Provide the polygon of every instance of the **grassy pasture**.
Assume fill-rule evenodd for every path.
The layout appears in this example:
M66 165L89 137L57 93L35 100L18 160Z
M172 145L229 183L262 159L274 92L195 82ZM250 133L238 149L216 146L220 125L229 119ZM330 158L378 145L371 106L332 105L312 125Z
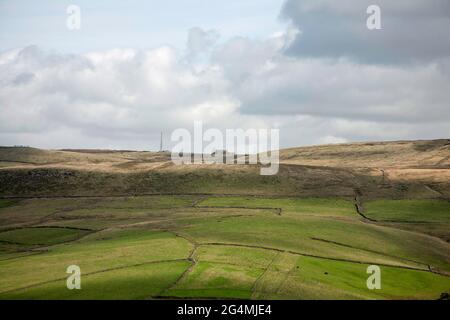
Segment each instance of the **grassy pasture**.
M4 199L0 199L0 208L5 208L13 205L17 203L17 201L15 200Z
M153 213L157 210L171 209L171 210L190 206L195 199L194 197L172 196L143 196L139 197L117 197L95 198L38 198L26 199L18 201L14 200L1 200L0 205L0 229L13 226L23 226L32 223L48 223L53 218L66 219L75 219L79 216L81 219L98 218L101 214L105 218L111 217L116 218L138 218L139 215L143 216L147 213Z
M68 244L54 246L47 252L27 256L16 259L0 261L0 276L3 280L0 284L0 293L23 287L32 286L60 279L66 278L66 267L73 264L79 266L84 274L158 261L178 260L186 259L192 246L187 241L170 233L139 230L124 230L101 232L84 238L80 241Z
M285 198L287 199L280 198L270 199L266 198L244 197L210 197L205 200L200 202L199 205L212 206L243 206L251 208L280 208L286 213L293 213L313 215L332 216L341 216L354 218L355 216L353 203L350 201L341 199L323 198L307 198L301 199Z
M81 290L67 290L65 279L58 280L31 288L25 289L3 294L0 294L0 298L15 299L55 299L62 300L68 299L72 300L79 299L94 299L98 300L103 299L145 299L150 297L159 295L162 291L168 287L182 274L189 264L186 260L171 262L151 263L133 267L125 267L120 269L102 272L92 274L82 275Z
M264 271L248 266L205 262L199 261L194 269L189 274L188 278L175 288L163 293L163 295L177 297L212 298L216 297L225 298L232 298L247 299L251 298L252 292L252 285L262 273Z
M188 276L173 288L162 294L169 296L206 298L211 297L228 297L270 299L400 299L404 298L417 299L430 299L437 298L436 292L445 292L449 287L450 283L447 277L435 275L428 272L402 269L382 266L382 290L368 290L366 286L367 275L366 270L369 265L308 257L254 248L240 248L224 246L206 246L198 249L196 256L198 262ZM248 263L254 260L258 262L254 264Z
M252 295L253 286L259 277L263 274L265 269L276 256L276 252L261 249L241 248L222 246L200 246L195 252L194 259L198 261L192 271L178 284L169 290L163 292L163 296L188 297L200 297L209 298L213 297L249 299Z
M450 202L446 200L423 200L409 199L407 200L382 200L370 201L365 204L366 214L369 218L376 220L386 225L416 232L424 233L436 237L440 238L447 242L450 242Z
M438 299L436 292L444 292L448 290L450 283L447 277L432 274L428 272L403 269L381 266L381 276L382 286L381 290L368 290L366 286L367 275L366 270L368 265L304 257L299 257L295 265L288 274L286 279L276 294L280 297L291 299L333 299L337 298L342 299ZM264 298L269 298L271 293L266 294L262 288Z
M424 268L430 264L448 271L449 267L448 258L450 253L447 245L433 239L420 234L415 234L395 229L366 224L360 222L310 217L278 217L260 216L256 218L243 216L218 221L211 219L203 221L193 221L183 232L203 243L215 242L228 243L235 243L256 246L263 246L313 255L353 260L369 261L386 264L391 264L416 267L420 265ZM336 242L331 243L314 239L321 239Z
M71 241L81 237L88 233L88 231L82 230L62 228L24 228L1 232L0 235L0 241L8 242L26 245L50 245L65 242Z
M433 299L450 290L450 277L429 272L429 266L440 272L450 272L450 249L447 243L427 235L420 230L413 232L397 229L397 223L391 226L364 222L356 212L352 201L334 198L286 198L179 196L143 196L139 197L24 199L0 208L0 224L4 230L0 234L0 279L0 299L139 299L163 297L294 299ZM382 269L382 291L366 289L366 269L369 264L379 264ZM80 265L82 273L82 290L66 290L66 267L72 264ZM446 219L440 204L429 208L437 211L435 218ZM401 219L408 219L408 208L403 208ZM69 228L85 228L91 230L78 230Z
M445 200L417 200L410 199L406 200L382 200L370 201L365 204L368 216L373 219L383 221L395 221L400 222L404 221L409 222L427 222L450 223L450 202Z

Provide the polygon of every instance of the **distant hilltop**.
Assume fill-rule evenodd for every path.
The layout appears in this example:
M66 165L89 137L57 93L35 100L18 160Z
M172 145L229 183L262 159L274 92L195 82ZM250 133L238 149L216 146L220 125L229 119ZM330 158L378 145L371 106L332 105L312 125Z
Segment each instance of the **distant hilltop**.
M176 165L172 162L170 152L160 152L117 150L66 149L62 150L45 150L27 147L0 147L0 196L37 196L58 195L71 196L161 194L193 193L200 194L228 194L301 197L314 196L384 198L437 198L450 199L450 139L430 140L354 143L291 148L280 150L280 166L278 174L269 177L259 175L260 164L198 164Z

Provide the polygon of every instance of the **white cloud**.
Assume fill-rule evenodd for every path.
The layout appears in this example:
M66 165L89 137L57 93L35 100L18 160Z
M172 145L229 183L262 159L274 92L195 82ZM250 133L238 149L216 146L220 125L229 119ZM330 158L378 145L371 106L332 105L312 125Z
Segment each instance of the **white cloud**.
M174 48L162 47L146 51L127 49L116 49L79 55L57 55L44 52L35 47L29 47L0 54L0 72L2 76L0 88L0 107L2 115L0 119L0 144L28 144L32 141L43 147L63 147L60 143L65 142L67 147L85 145L103 147L106 139L110 141L107 145L125 148L148 148L157 145L156 141L160 131L168 133L179 127L190 128L194 120L203 120L206 125L222 128L260 124L260 120L247 119L238 112L239 102L233 97L228 80L224 77L222 69L215 65L207 65L200 68L189 64ZM59 139L63 131L67 133L67 139Z
M159 131L164 131L167 137L173 129L181 127L191 129L194 120L203 120L207 127L226 128L279 127L282 147L321 143L336 143L345 141L448 137L450 133L450 84L449 59L407 66L359 64L346 59L304 58L284 55L299 30L290 27L284 32L276 33L263 40L236 37L220 45L211 40L209 31L191 30L189 47L185 54L169 46L164 46L149 50L115 49L78 55L67 55L50 53L31 47L0 53L0 144L21 144L55 148L70 147L89 147L142 149L159 148ZM212 49L211 60L194 61L188 57L194 51L204 52Z

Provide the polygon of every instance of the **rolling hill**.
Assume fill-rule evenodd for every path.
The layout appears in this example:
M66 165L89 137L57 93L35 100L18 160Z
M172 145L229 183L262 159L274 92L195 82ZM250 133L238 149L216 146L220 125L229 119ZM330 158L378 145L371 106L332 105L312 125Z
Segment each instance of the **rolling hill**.
M173 165L168 153L98 150L44 150L22 147L0 147L0 299L158 299L181 298L308 299L438 299L450 292L450 140L433 140L343 144L280 150L280 169L277 176L259 176L259 165ZM67 290L66 285L66 267L74 264L80 266L82 273L82 290ZM376 264L382 269L382 286L381 290L369 290L366 285L367 267Z

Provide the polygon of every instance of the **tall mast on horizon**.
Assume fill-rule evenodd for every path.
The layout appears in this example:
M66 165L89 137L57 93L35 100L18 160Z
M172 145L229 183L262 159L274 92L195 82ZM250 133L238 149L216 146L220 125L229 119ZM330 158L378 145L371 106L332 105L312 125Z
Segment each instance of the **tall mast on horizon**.
M163 133L161 130L160 141L160 152L164 151L163 150Z

